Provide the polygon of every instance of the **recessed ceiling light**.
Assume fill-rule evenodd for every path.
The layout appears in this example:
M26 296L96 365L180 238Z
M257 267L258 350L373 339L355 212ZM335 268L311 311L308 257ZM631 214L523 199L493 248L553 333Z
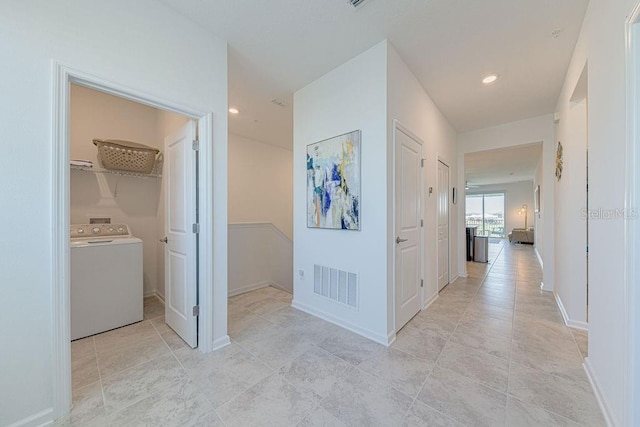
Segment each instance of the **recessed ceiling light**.
M229 113L234 114L238 114L239 112L240 111L236 108L229 108Z
M498 80L499 75L497 74L489 74L491 75L487 75L484 79L483 77L482 83L486 85L491 84Z

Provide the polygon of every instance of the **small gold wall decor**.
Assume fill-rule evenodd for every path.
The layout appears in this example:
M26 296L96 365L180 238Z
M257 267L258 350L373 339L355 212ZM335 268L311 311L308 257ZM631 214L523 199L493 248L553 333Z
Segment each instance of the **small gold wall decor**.
M556 169L555 174L558 181L560 181L562 175L563 167L563 147L560 141L558 141L556 156Z

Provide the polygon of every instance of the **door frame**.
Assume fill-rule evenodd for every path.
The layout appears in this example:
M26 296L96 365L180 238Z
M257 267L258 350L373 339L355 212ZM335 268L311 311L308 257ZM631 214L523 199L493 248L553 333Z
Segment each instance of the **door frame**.
M397 334L396 321L396 267L395 269L396 253L395 235L396 229L396 190L396 131L402 132L420 144L422 153L424 155L425 142L396 119L394 119L393 124L392 147L392 190L391 195L393 203L391 233L389 236L389 240L392 250L392 288L393 335ZM421 251L420 268L421 277L424 285L425 269L425 231L426 227L423 224L420 236L420 247ZM426 222L425 215L425 197L424 193L425 187L425 167L421 167L421 171L422 177L420 187L420 212L423 223ZM420 290L420 304L421 310L424 309L424 305L425 289L423 284ZM426 163L426 159L422 158L422 162Z
M70 174L69 168L70 152L69 136L70 120L70 84L75 84L156 108L180 114L196 120L200 140L198 176L199 184L198 195L200 203L200 235L198 251L198 260L200 265L198 298L200 306L198 325L199 351L206 353L230 343L226 334L214 343L213 306L214 282L213 261L213 188L214 184L213 163L213 113L189 106L184 106L66 66L53 61L52 124L52 152L51 197L52 214L51 221L52 234L51 259L52 280L51 287L53 404L54 418L58 418L69 413L72 401L70 326Z
M448 204L447 208L448 218L448 226L447 230L448 234L448 249L447 247L448 255L448 278L446 288L451 282L451 203L452 200L449 194L450 189L452 188L451 181L451 165L439 155L437 157L437 161L445 165L448 169L448 187L447 191L448 197ZM437 281L439 270L438 272L437 262L439 254L438 235L438 224L436 219L435 237L436 235L436 279ZM436 191L439 191L437 178L438 174L436 167ZM437 288L438 294L441 290L437 282Z
M637 325L640 320L640 292L637 287L640 280L640 267L636 261L640 251L640 226L638 222L638 208L640 201L640 187L637 183L640 178L640 121L636 118L640 112L640 53L640 3L638 1L625 22L625 49L627 96L626 102L627 110L627 136L626 157L624 222L625 250L624 287L626 306L624 312L625 345L624 358L624 404L623 425L640 425L640 410L633 405L640 396L640 329Z

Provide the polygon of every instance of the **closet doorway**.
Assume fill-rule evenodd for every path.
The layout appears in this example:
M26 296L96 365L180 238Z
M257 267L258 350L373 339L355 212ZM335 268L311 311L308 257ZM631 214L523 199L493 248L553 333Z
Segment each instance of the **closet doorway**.
M72 83L70 90L69 140L70 162L71 289L70 296L72 387L81 387L185 346L197 348L197 171L196 122L186 117Z
M53 289L54 337L54 380L55 412L61 416L69 412L72 390L91 380L91 375L103 378L156 358L163 352L172 352L174 346L197 347L203 352L210 352L217 343L213 343L212 282L212 189L213 185L212 156L212 114L193 112L131 91L59 66L55 77L54 138L53 186L54 262ZM81 345L71 345L74 320L73 282L75 262L69 239L85 233L87 237L85 244L99 246L123 237L142 241L141 259L139 292L145 299L142 318L119 325L84 339ZM93 139L118 144L140 143L163 154L156 158L152 170L134 171L115 168L99 155ZM126 258L120 257L111 270L118 271ZM84 363L71 363L76 359L85 357ZM90 274L92 269L81 265L81 269ZM72 228L71 224L88 226ZM209 285L198 288L198 282ZM98 259L94 265L105 264Z

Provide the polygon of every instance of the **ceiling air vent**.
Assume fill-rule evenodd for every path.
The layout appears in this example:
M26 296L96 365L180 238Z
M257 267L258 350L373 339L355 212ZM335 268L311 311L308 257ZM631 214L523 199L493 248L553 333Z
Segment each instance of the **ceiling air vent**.
M354 7L355 8L359 7L360 6L368 0L348 0L348 3Z

